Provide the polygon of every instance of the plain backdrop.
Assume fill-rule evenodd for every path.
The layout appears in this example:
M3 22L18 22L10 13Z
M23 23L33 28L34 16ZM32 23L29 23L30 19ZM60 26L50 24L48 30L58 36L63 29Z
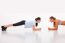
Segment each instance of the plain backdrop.
M49 21L48 20L48 18L51 16L53 16L59 19L65 20L65 0L0 0L0 25L12 23L19 21L21 21L23 19L34 19L36 17L40 16L44 22ZM45 20L46 20L46 21L45 21Z
M56 18L61 20L65 20L65 0L0 0L0 26L4 25L11 24L18 22L22 20L32 20L36 18L37 17L41 17L42 19L41 25L42 29L42 31L43 32L39 33L42 40L41 39L42 43L49 43L50 40L53 43L54 42L57 43L65 43L65 37L64 39L65 35L64 37L65 32L65 28L64 30L65 27L64 27L59 26L60 31L59 29L59 31L61 35L55 33L54 35L52 34L54 32L48 32L47 30L50 25L52 25L49 21L49 17L52 16L56 17ZM16 27L18 28L14 27L10 27L7 32L10 34L8 34L2 35L0 30L0 43L23 43L20 41L26 39L26 41L23 41L27 43L27 41L29 41L28 43L31 42L32 43L36 41L30 42L33 40L34 40L33 36L26 33L26 34L22 36L22 33L25 33L23 32L27 30L23 28L22 30L22 27ZM50 37L52 38L52 35L53 35L53 42L52 39L49 39L51 38ZM30 35L31 38L29 38ZM27 31L29 31L28 29ZM30 41L28 40L32 40ZM40 41L39 39L38 41ZM61 31L62 30L64 31ZM12 33L9 33L10 32ZM7 39L9 40L6 40Z

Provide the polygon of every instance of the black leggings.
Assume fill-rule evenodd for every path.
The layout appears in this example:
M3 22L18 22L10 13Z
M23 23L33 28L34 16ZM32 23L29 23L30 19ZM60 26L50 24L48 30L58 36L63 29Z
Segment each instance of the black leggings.
M25 25L25 20L23 20L19 22L13 24L13 26L16 26Z
M25 25L25 22L27 21L23 20L19 22L13 24L13 26L16 26ZM38 26L38 23L35 23L35 26Z

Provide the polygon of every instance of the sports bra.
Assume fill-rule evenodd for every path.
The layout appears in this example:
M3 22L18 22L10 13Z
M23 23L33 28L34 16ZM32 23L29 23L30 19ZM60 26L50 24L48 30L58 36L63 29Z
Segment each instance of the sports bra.
M60 19L58 25L61 25L62 23L62 21Z

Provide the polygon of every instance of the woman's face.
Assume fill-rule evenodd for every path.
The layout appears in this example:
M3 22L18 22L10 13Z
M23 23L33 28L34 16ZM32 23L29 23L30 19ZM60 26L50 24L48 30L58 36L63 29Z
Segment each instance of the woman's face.
M42 21L40 20L35 21L38 23L39 23Z
M52 19L50 19L50 22L54 22L54 20Z

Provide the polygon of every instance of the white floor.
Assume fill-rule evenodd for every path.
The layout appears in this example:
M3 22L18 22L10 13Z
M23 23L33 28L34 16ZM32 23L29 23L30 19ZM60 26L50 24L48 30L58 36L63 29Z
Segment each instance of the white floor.
M13 28L8 28L6 32L4 32L0 31L0 43L65 43L65 29L60 29L57 31L48 31L47 29L43 28L42 31L38 32L34 32L30 29L26 29L19 27L11 27Z
M65 5L64 7L65 3L65 0L0 0L0 26L8 24L12 23L10 24L18 22L22 20L32 20L36 18L37 17L41 17L43 24L42 22L42 27L43 27L41 31L39 32L33 32L32 29L27 29L20 27L12 27L8 28L6 32L2 32L0 27L0 43L65 43L65 28L63 27L59 28L59 30L57 31L48 31L47 28L49 26L45 26L48 25L49 20L48 20L50 16L53 16L60 20L65 20Z

